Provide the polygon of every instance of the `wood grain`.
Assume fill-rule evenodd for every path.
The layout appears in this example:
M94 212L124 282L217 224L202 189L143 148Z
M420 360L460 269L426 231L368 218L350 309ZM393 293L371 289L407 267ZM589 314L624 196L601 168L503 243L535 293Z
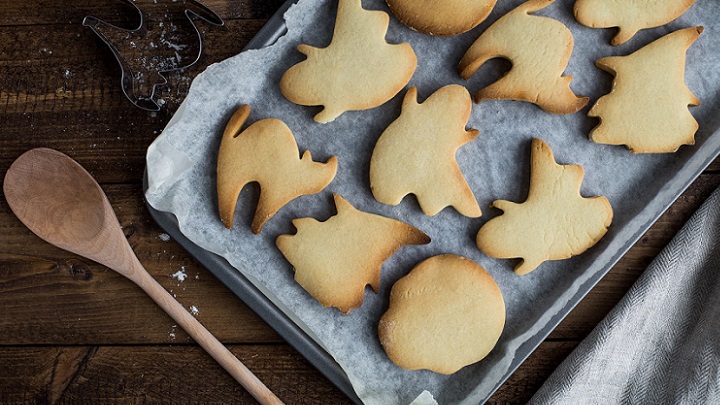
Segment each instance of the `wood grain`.
M104 267L61 250L43 242L23 226L10 212L3 198L0 202L0 230L4 230L0 247L0 303L4 313L0 320L0 342L6 344L60 344L71 341L81 344L124 344L186 342L189 338L132 283ZM110 185L103 187L114 207L127 238L143 264L156 279L187 308L193 305L199 309L198 318L223 341L234 343L259 342L280 342L280 338L208 272L200 266L173 241L166 242L161 239L164 232L149 217L142 202L141 185ZM182 281L172 275L182 271L188 278ZM28 304L39 300L48 304L41 306ZM211 312L205 308L217 308Z
M227 30L201 24L206 50L196 66L169 76L172 91L163 92L169 110L152 114L134 108L119 90L120 69L105 45L80 23L85 15L92 15L129 28L138 22L130 7L117 0L0 1L0 119L0 174L4 172L18 155L33 147L44 146L59 149L77 160L99 180L114 206L127 237L146 269L187 308L193 305L199 309L198 319L224 342L283 399L290 403L344 403L344 396L279 338L270 328L174 242L161 239L163 232L146 214L140 185L146 148L161 131L188 90L191 79L209 65L238 53L284 0L204 0L227 22ZM144 403L210 402L248 403L251 398L134 285L108 269L43 243L20 224L0 197L0 403ZM720 159L716 160L564 321L493 397L490 403L524 403L577 344L621 298L646 267L720 181ZM171 276L181 270L189 277L183 283ZM140 0L154 12L157 8L150 0Z
M61 346L57 347L29 347L5 348L0 351L0 362L4 369L0 376L0 403L51 403L60 397L64 403L193 403L229 403L245 404L253 402L253 398L204 352L196 346L113 346ZM286 345L240 345L229 348L239 358L288 404L303 403L347 403L347 399L298 354Z
M33 28L31 33L24 27L0 27L0 38L9 38L0 61L0 130L2 134L0 138L0 171L5 172L12 161L25 151L35 147L49 147L64 152L84 166L100 183L137 182L142 179L146 149L165 126L171 115L188 92L192 77L201 72L204 67L237 54L263 24L264 20L228 21L228 30L209 30L205 38L205 52L196 65L184 71L171 74L167 77L172 90L161 93L169 110L151 114L136 108L122 94L120 86L120 69L109 50L85 26L63 25Z
M40 26L66 24L80 24L85 16L91 15L122 27L129 28L136 26L139 21L134 8L121 1L115 0L96 1L92 0L66 0L61 2L46 0L37 1L5 1L0 4L0 26ZM283 4L285 0L265 0L259 1L237 0L205 0L200 1L214 11L225 20L238 19L268 19ZM173 0L134 0L140 9L149 14L158 14L157 10L163 11L166 4Z
M81 403L120 403L137 402L148 403L167 402L245 404L251 402L251 397L240 387L201 350L193 346L60 346L56 347L17 347L0 349L0 362L7 372L0 373L0 403L48 402L52 399L62 398L63 402ZM344 404L349 402L345 396L291 348L285 345L236 345L229 348L237 356L288 404ZM499 390L488 404L523 403L527 401L552 371L576 346L576 342L548 342L543 344Z

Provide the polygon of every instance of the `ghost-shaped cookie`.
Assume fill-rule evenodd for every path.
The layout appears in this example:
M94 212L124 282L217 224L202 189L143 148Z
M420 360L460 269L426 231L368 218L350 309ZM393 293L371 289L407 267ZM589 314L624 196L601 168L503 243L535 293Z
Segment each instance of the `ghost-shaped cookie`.
M325 123L333 121L345 111L370 109L381 105L392 98L408 83L414 72L417 64L416 54L408 43L388 44L385 37L389 22L389 15L382 11L362 9L360 0L339 0L337 15L333 37L329 46L325 48L317 48L306 45L298 45L298 50L308 58L292 67L281 77L280 88L283 95L293 103L306 106L324 106L323 110L314 117L315 121Z
M532 139L530 186L527 200L520 204L503 200L494 201L492 206L503 211L503 214L490 220L479 230L476 240L478 247L489 256L496 258L522 258L521 262L516 266L515 271L518 275L523 275L535 270L543 261L564 259L582 253L597 243L605 234L612 221L613 213L608 200L603 196L586 198L580 195L580 188L584 172L582 167L577 165L560 165L555 162L551 148L541 139Z
M297 230L296 235L282 235L277 238L276 245L286 258L293 265L295 272L295 279L301 286L324 306L336 307L346 314L362 305L365 287L369 284L376 293L380 286L380 270L383 263L402 246L426 244L430 242L430 238L415 227L397 220L358 210L340 196L335 194L334 199L338 214L321 223L313 218L299 218L292 221Z
M574 7L574 14L577 21L586 26L593 28L602 28L619 27L618 33L611 40L611 45L621 45L633 37L639 30L662 26L676 19L692 6L695 0L620 0L576 0Z
M251 110L249 106L243 105L234 114L225 128L218 153L217 174L217 187L219 215L226 228L232 228L237 200L242 189L247 183L256 182L260 183L260 196L251 226L252 233L259 234L266 221L291 200L302 195L317 193L326 187L333 179L337 170L337 158L333 156L325 163L313 161L309 150L300 157L297 144L291 130L280 120L274 118L257 121L241 132L242 127L248 118Z
M589 111L588 116L599 118L601 123L590 132L590 139L598 143L616 145L625 145L632 153L667 153L674 152L682 145L692 145L699 126L687 106L698 106L700 102L687 87L684 80L686 52L689 47L703 31L703 27L690 27L668 34L627 56L608 57L597 60L596 65L615 76L611 92L599 98L595 105Z
M398 205L407 194L414 193L425 215L433 216L447 206L452 206L463 215L470 217L481 217L481 210L458 165L455 156L458 148L476 138L479 131L465 129L472 107L472 101L467 89L458 85L448 85L436 91L422 103L417 102L417 89L413 86L405 95L401 115L387 127L377 142L370 163L370 183L373 195L379 202L390 205Z
M515 100L531 102L548 112L558 114L567 114L576 112L587 104L590 98L577 96L570 88L571 76L563 76L573 49L573 37L568 28L560 22L550 18L530 14L551 4L555 0L530 0L515 8L492 24L474 43L464 55L459 65L459 72L462 78L467 80L488 60L499 57L509 60L513 67L499 80L475 93L475 102L479 103L484 100Z

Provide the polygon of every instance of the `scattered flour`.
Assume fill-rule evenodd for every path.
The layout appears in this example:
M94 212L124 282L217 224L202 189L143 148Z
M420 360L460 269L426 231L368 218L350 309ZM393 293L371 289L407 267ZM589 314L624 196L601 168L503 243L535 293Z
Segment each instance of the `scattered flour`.
M180 270L175 273L171 275L171 278L176 279L180 282L184 282L187 277L187 275L185 271L185 267L183 266Z
M198 308L194 305L193 305L191 306L190 307L190 311L193 316L197 316L199 313L199 312Z
M170 241L171 237L166 233L162 233L158 236L161 241L166 242Z

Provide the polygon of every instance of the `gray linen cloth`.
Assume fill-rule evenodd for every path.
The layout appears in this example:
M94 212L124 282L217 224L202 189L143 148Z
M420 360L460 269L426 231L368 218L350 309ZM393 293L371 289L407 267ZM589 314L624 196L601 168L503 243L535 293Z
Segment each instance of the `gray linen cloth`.
M531 400L532 404L720 404L720 187L709 198L647 269L622 300L556 370Z

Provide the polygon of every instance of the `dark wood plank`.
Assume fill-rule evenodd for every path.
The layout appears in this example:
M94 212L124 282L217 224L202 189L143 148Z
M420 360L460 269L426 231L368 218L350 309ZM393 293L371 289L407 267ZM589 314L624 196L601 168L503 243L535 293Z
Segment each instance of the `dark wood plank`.
M707 171L710 172L716 173L720 173L720 158L716 159L715 159L713 163L708 167Z
M4 27L0 26L0 35L8 41L3 44L0 65L3 69L3 82L9 76L23 76L28 81L26 90L36 91L38 83L45 83L49 86L56 82L60 85L65 84L86 87L99 83L93 76L103 72L107 77L110 69L119 69L114 57L107 47L89 28L72 24L63 24L54 26ZM198 61L198 65L205 66L239 53L245 45L265 23L266 19L249 19L247 20L231 20L226 24L226 28L203 27L202 32L204 48L204 60ZM37 77L37 73L49 74L49 78ZM8 102L24 103L24 99L19 98ZM79 96L91 97L93 95L80 92ZM110 79L119 81L119 77L110 75ZM186 69L186 76L193 72ZM7 87L3 86L4 91L11 91ZM65 73L70 68L70 74Z
M100 265L47 244L28 231L12 214L3 199L0 205L0 300L0 344L97 344L157 344L189 341L189 337L138 288L118 274ZM236 297L173 241L164 241L164 232L149 217L143 204L141 185L105 185L105 190L118 215L130 243L149 272L187 308L194 306L199 310L198 319L221 340L232 343L282 341L271 329ZM188 277L183 281L172 275L183 271Z
M36 146L49 146L70 154L101 181L117 211L127 236L150 273L186 307L197 306L199 319L225 343L236 344L230 348L288 403L343 403L346 399L234 296L172 241L163 241L162 232L145 213L140 186L146 148L163 128L188 91L190 81L208 65L236 54L285 0L203 0L227 22L227 30L200 23L206 50L195 67L169 75L171 90L163 94L168 110L158 113L147 113L133 107L125 98L119 87L120 71L111 53L81 22L85 15L92 15L129 28L138 22L133 9L119 0L0 1L0 111L0 175L21 152ZM33 236L11 215L4 199L0 199L0 403L106 403L251 402L250 397L134 286L108 269L49 246ZM720 181L720 158L714 163L551 335L494 396L491 403L524 403L576 345L618 301L667 242ZM138 0L151 17L169 0ZM183 283L171 275L183 269L188 277Z
M238 53L264 23L264 20L230 21L227 30L209 30L205 36L205 52L198 63L185 71L173 73L168 76L173 91L162 93L168 110L157 113L149 113L134 107L123 95L120 86L120 69L109 50L86 27L65 25L44 27L0 27L0 38L10 38L0 58L0 127L0 172L4 172L15 158L30 148L44 146L60 150L75 158L102 182L139 182L143 177L145 150L164 127L175 109L187 94L192 78L210 64L218 62Z
M134 8L121 1L115 0L76 0L54 1L45 0L35 1L10 1L0 2L0 26L52 25L61 24L81 24L84 17L90 15L126 28L134 28L139 22L139 18ZM268 0L258 1L236 0L204 0L200 2L214 11L222 18L226 20L235 19L268 19L283 4L285 0ZM172 3L172 0L137 0L136 4L146 14L156 15L164 11L166 3Z
M174 322L164 314L131 283L103 267L60 250L40 241L18 222L2 199L0 207L0 307L4 309L0 321L0 342L4 344L62 344L68 342L79 344L156 344L187 341L187 336L172 326ZM143 204L141 185L104 185L130 242L151 274L187 307L194 305L199 308L199 319L221 339L229 343L252 342L277 342L281 339L173 241L164 242L161 237L164 232L148 217ZM703 175L689 189L554 332L551 338L580 339L613 307L656 255L714 188L720 186L720 175ZM170 276L183 269L188 277L183 283Z
M207 355L196 346L115 346L60 346L55 347L26 347L4 348L0 351L0 362L6 372L0 373L0 402L4 403L60 401L78 403L181 402L252 403L249 395ZM229 347L263 382L288 404L307 403L348 403L347 398L291 348L285 345L264 346L242 345ZM497 392L489 404L525 403L575 346L576 342L548 342L543 344Z
M207 354L197 346L145 346L127 347L64 346L60 347L31 347L1 348L0 363L3 371L0 375L0 402L5 404L16 403L100 403L106 404L125 403L209 403L246 404L254 402L251 396ZM345 396L289 346L283 345L256 346L252 345L229 346L229 349L271 389L288 404L305 403L349 403Z
M190 338L136 286L115 273L93 263L69 256L56 256L49 260L36 257L0 254L0 268L4 272L0 285L3 314L0 318L0 345L87 343L104 344L166 344L190 342ZM222 341L236 343L274 343L283 341L269 327L208 272L198 265L183 265L185 258L175 262L175 267L169 270L167 264L147 267L165 267L161 274L155 274L155 278L187 309L195 308L199 320ZM182 267L186 268L187 278L183 283L171 277L172 271L179 271ZM164 254L158 260L167 260Z

